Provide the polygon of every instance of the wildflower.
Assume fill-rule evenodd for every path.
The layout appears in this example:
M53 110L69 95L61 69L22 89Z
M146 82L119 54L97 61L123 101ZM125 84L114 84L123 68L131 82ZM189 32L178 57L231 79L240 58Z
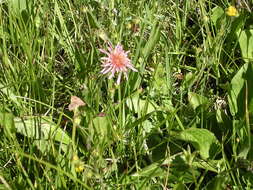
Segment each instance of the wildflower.
M81 8L81 12L86 13L89 11L88 7L84 6L82 7Z
M84 169L84 164L79 158L77 155L75 155L72 157L72 161L74 165L76 173L77 172L82 172Z
M84 165L82 163L78 163L75 168L75 171L78 173L82 172L84 169Z
M130 69L136 72L138 72L137 71L131 63L130 58L129 60L128 55L129 51L124 51L122 45L118 44L117 44L115 48L112 47L112 44L109 43L108 51L104 50L105 49L100 49L101 52L107 55L107 57L103 57L101 58L102 62L102 66L103 68L101 72L103 74L111 73L108 78L111 79L114 77L115 73L118 73L117 84L119 85L121 79L122 73L125 75L126 79L128 79L127 75L128 69Z
M79 112L79 107L87 105L84 103L86 102L84 102L79 98L76 96L71 96L71 101L68 107L69 110L74 112L73 127L74 131L75 126L80 124L81 120L80 111Z
M229 16L238 16L239 14L237 10L234 6L229 6L227 9L226 14Z
M76 96L71 96L71 102L68 107L70 111L72 111L81 106L85 106L86 105L81 99Z
M72 157L72 161L75 162L79 160L79 158L76 154Z

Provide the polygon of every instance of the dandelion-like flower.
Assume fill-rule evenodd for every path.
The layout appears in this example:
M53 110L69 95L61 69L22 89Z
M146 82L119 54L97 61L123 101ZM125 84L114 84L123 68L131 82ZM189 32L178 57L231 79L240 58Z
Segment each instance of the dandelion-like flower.
M229 16L238 16L239 14L237 10L234 6L229 6L226 11L226 14Z
M108 51L107 51L103 49L99 49L101 52L107 55L107 57L103 57L101 58L102 62L102 66L103 68L101 72L103 74L111 73L110 74L108 78L111 79L115 76L116 72L118 75L117 82L116 82L119 86L122 74L123 73L124 74L126 79L128 79L127 73L128 71L128 69L130 69L135 72L137 72L137 71L131 63L131 61L128 57L128 55L129 51L124 51L122 45L118 44L117 44L114 49L112 46L113 45L109 43Z

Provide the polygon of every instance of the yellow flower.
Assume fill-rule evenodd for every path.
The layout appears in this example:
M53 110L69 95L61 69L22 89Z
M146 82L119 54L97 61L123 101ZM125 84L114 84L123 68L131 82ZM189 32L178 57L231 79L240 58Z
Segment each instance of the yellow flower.
M84 169L84 165L81 163L80 163L76 165L75 169L76 173L77 171L78 173L83 171Z
M77 171L78 173L83 171L84 169L84 164L79 158L77 155L74 155L72 158L72 162L74 165L76 173Z
M73 161L76 162L74 161L79 161L79 157L75 154L72 158Z
M229 16L238 16L239 14L237 10L234 6L229 6L226 11L226 14Z

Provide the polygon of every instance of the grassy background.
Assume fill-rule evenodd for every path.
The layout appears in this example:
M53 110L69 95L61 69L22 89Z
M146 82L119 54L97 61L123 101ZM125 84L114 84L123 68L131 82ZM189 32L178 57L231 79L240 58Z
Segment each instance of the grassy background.
M251 147L253 103L252 80L252 24L251 2L243 1L237 5L239 17L228 17L225 11L231 2L214 0L161 1L103 0L74 1L40 0L27 1L23 0L8 0L0 2L0 99L1 103L0 116L0 189L183 189L253 189L253 157ZM114 80L110 80L100 74L102 55L98 49L107 47L108 40L114 44L121 43L125 50L129 50L132 64L138 69L138 73L130 72L128 81L124 80L118 87ZM79 96L87 105L72 112L68 110L71 96Z

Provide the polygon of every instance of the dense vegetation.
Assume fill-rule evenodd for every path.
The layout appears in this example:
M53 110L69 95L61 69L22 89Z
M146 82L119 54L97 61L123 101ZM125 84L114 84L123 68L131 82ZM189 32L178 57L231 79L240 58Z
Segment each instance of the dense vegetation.
M253 189L253 151L252 147L253 111L253 2L244 0L231 2L219 0L137 0L78 0L74 1L42 0L1 0L0 5L0 169L0 189L173 189L177 190L190 189ZM133 69L128 71L128 80L123 76L117 85L118 72L112 79L107 78L110 74L101 74L103 57L109 56L101 49L107 50L110 45L114 48L117 44L122 45L124 51L129 51L128 56L137 73Z

